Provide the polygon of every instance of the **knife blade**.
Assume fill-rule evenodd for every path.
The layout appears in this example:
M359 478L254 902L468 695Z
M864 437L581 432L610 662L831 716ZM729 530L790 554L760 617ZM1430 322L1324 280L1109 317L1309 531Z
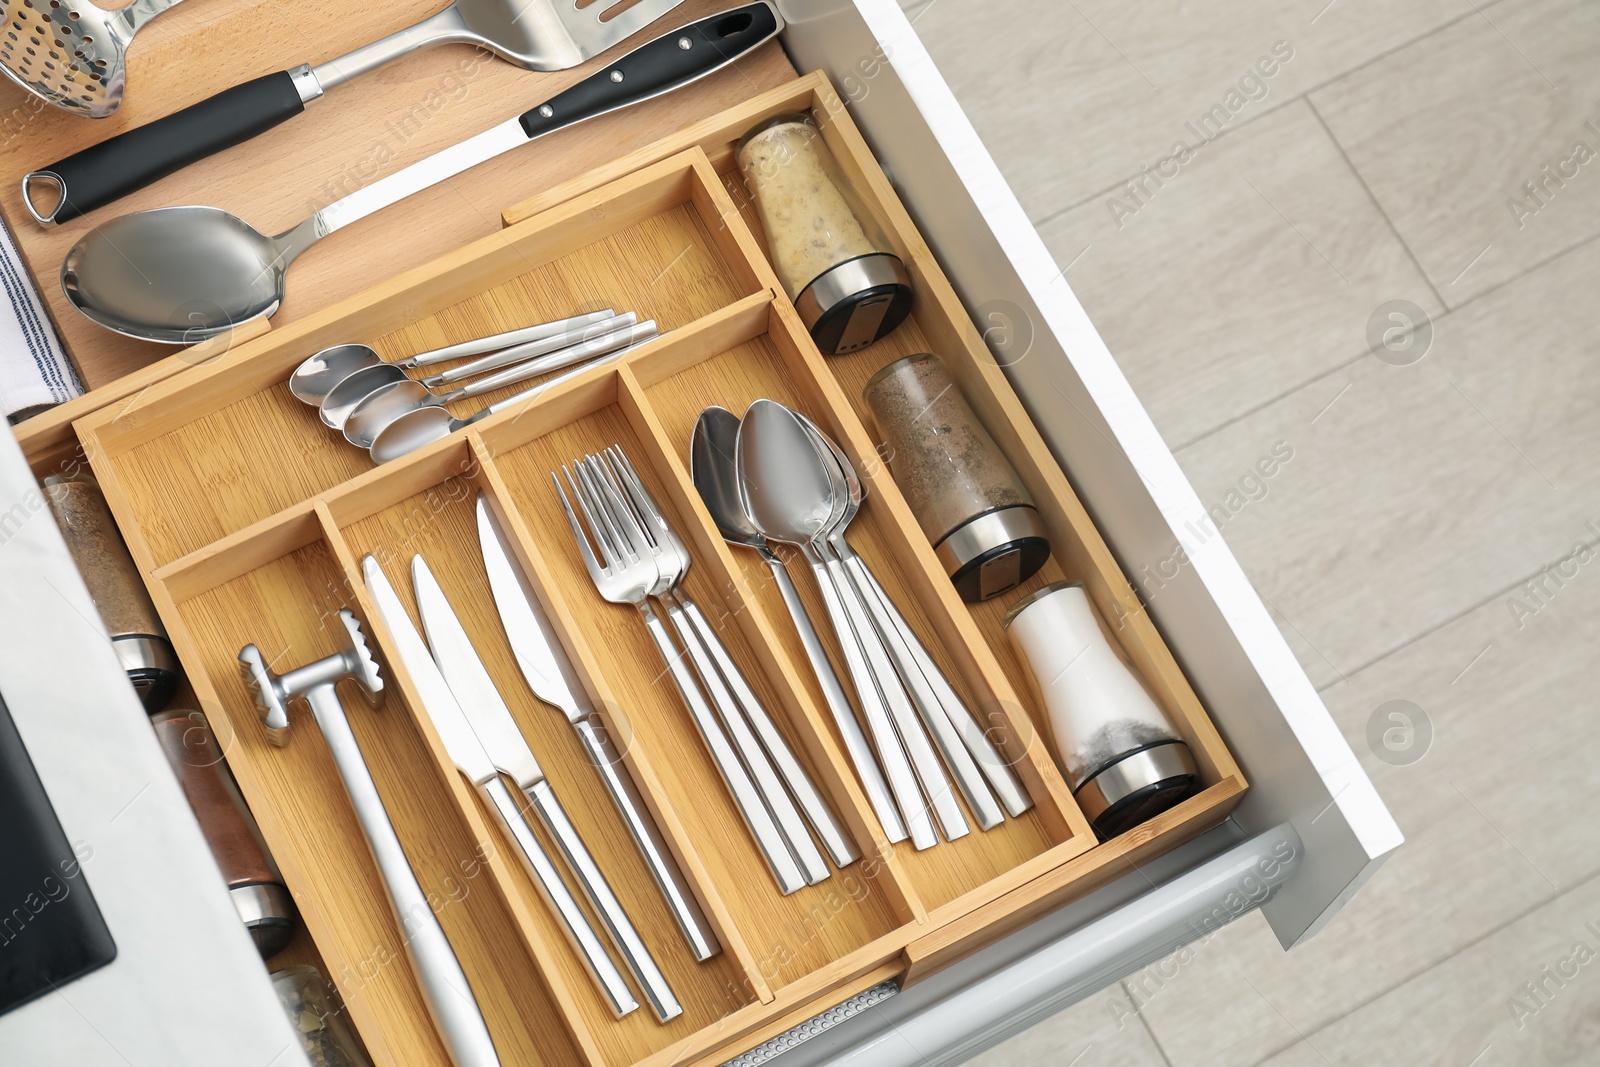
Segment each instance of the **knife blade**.
M454 694L375 557L369 555L363 558L363 574L369 595L422 702L421 710L431 720L453 763L486 797L519 847L524 865L608 1002L619 1017L637 1009L638 1003L553 865L522 816L521 807L509 792L460 706Z
M536 603L532 590L526 586L521 573L510 558L510 550L498 525L491 516L485 496L481 492L477 498L477 520L481 548L492 594L514 655L526 682L539 699L562 711L574 724L589 713L579 695L582 691L560 646L559 638Z
M657 1016L665 1023L683 1012L660 970L556 796L459 619L422 555L412 558L412 570L419 608L436 663L491 760L502 772L517 780L561 851L580 888L601 919L631 973L635 976Z
M573 726L629 830L697 961L704 962L721 952L721 944L660 833L598 717L594 715L554 629L540 607L520 567L512 559L510 547L482 492L475 499L480 545L491 590L505 633L528 686L538 698L562 711Z

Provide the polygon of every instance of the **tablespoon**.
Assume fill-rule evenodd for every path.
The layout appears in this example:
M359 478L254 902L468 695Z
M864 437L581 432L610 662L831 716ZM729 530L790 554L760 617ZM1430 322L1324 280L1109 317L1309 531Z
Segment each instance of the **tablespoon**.
M941 740L941 750L953 749L957 740L965 749L965 756L956 754L958 780L975 812L980 807L974 791L985 797L987 792L969 788L971 765L973 761L1013 818L1027 811L1033 803L1010 767L994 746L869 568L844 537L847 517L829 539L856 581L903 676L920 677L921 684L907 681L930 727ZM832 456L841 482L836 484L850 501L850 518L859 510L864 495L856 469L840 447L803 413L796 413L816 442Z
M67 253L60 276L67 298L81 313L110 330L136 338L172 344L189 344L226 333L239 323L275 313L284 299L286 274L293 262L320 239L404 198L540 136L680 88L731 63L778 34L784 22L770 3L758 2L710 16L649 41L537 107L354 192L276 236L268 236L223 209L200 206L170 207L124 215L94 228Z
M634 323L636 315L630 312L513 346L436 374L416 379L430 394L433 388L566 349L588 338L603 338ZM328 390L319 407L321 420L331 428L343 429L350 415L366 398L388 385L412 381L400 362L390 363L381 360L353 371ZM357 442L362 447L367 447L371 441ZM499 384L510 384L502 377ZM590 354L602 354L608 348Z
M691 477L719 532L730 543L754 549L768 566L787 608L865 792L890 842L904 841L908 835L880 767L783 561L772 551L765 536L753 524L739 499L736 451L740 419L725 408L713 405L703 410L693 432L690 461Z
M547 356L514 365L471 384L442 394L434 393L419 382L407 378L382 387L360 399L346 417L343 428L346 439L359 447L370 448L381 431L397 418L417 409L440 407L452 402L481 395L530 378L645 342L656 336L655 320L649 320L583 343L567 347Z
M614 317L614 309L605 309L479 338L389 362L400 368L414 368L500 350L508 347L565 333ZM290 376L289 384L292 394L311 406L320 405L330 389L354 371L385 362L376 350L367 344L352 343L333 346L308 357Z
M909 706L894 674L837 560L830 566L818 548L840 504L812 440L788 408L769 400L758 400L748 408L737 434L736 463L741 504L757 529L769 539L798 546L818 585L880 759L914 846L920 851L939 841L918 784L920 778L932 799L941 794L955 806L936 759Z

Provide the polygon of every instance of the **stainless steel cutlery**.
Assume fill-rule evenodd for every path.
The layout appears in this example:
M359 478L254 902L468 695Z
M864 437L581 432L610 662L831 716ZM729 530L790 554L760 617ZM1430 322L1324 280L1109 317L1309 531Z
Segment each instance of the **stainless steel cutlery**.
M68 300L90 319L111 330L145 340L185 345L225 333L241 321L273 315L284 299L286 274L295 259L320 239L387 206L535 138L682 87L733 62L776 35L784 24L770 2L750 4L696 21L634 49L595 74L520 115L344 197L276 236L267 236L228 212L208 206L170 207L124 215L96 227L67 253L60 274Z
M719 953L721 945L632 782L604 727L574 678L558 637L515 561L485 497L481 493L475 501L479 539L491 591L506 635L525 681L536 697L561 711L576 732L629 830L696 959L703 961Z
M513 779L557 843L582 892L588 898L659 1017L665 1022L682 1011L661 973L570 822L433 577L419 557L412 561L418 604L433 647L423 641L375 557L362 560L366 586L433 723L453 762L483 795L517 845L520 858L613 1011L620 1016L635 1010L639 1004L527 823L523 805L501 779L501 773Z
M624 10L622 0L602 0L585 5L578 0L459 0L413 26L316 66L302 65L235 86L178 112L123 133L27 175L23 181L24 200L40 223L67 221L143 187L191 163L249 139L296 116L324 92L423 47L446 43L473 44L525 69L548 72L570 68L619 43L680 4L683 0L644 0ZM31 55L32 50L0 45L0 57L15 81L59 106L100 117L116 109L123 88L122 47L138 26L178 0L139 0L123 12L104 12L92 5L70 0L49 5L63 13L59 19L45 17L55 34L75 37L74 46L93 49L77 74ZM73 33L82 13L106 27L104 37ZM40 210L33 198L50 199L57 199L53 210ZM115 58L117 70L95 64L104 54Z

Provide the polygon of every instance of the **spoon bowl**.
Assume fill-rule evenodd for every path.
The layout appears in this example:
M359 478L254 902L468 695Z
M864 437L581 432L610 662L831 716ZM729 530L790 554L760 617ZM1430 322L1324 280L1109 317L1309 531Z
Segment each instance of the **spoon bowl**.
M283 301L286 269L299 249L286 240L266 236L233 214L213 207L189 206L147 210L122 216L95 227L67 252L60 277L67 297L80 312L109 330L136 338L170 344L190 344L224 334L244 321L273 314Z
M380 390L412 381L404 370L390 363L381 362L355 371L340 381L330 390L320 406L320 413L323 423L334 429L345 429L351 416L359 410L368 397Z
M382 430L399 418L418 410L444 410L440 398L420 383L401 374L400 378L382 385L361 397L341 426L347 440L358 447L371 448Z
M737 461L737 446L740 421L732 412L719 406L709 406L700 414L693 431L690 453L691 479L723 538L731 543L763 550L767 548L767 539L755 526L740 500Z
M399 415L378 431L368 447L374 463L383 464L449 435L466 424L466 420L456 419L443 406L429 406L411 409Z
M737 440L736 459L740 502L756 529L769 539L807 546L826 536L837 506L836 487L806 426L786 406L762 398L751 404L740 424Z
M368 367L376 366L383 361L374 349L364 344L352 343L333 346L316 353L302 362L290 376L289 385L292 394L308 405L320 406L333 388L351 374Z

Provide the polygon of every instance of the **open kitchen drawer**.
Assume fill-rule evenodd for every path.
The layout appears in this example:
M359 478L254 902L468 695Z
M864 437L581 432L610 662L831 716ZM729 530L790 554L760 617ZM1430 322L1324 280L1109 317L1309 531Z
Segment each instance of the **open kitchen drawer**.
M360 553L395 538L416 498L443 502L438 530L457 530L460 485L484 490L512 515L525 558L577 642L595 597L570 577L569 543L538 496L538 479L562 453L620 436L688 531L712 603L753 566L717 541L685 486L686 417L739 381L717 362L768 367L750 395L790 387L858 459L872 449L856 400L866 376L902 353L930 349L954 362L964 389L1047 509L1058 557L1041 578L1083 577L1123 651L1153 686L1201 758L1206 791L1154 823L1097 846L1032 728L1038 713L998 628L999 604L968 610L952 593L894 491L875 501L898 585L913 594L966 684L1013 709L1005 725L1037 809L976 841L915 854L884 848L768 603L739 613L740 654L784 697L785 719L866 853L883 855L870 891L780 963L767 943L818 905L727 881L766 878L724 812L695 810L693 768L645 769L651 800L729 947L709 965L669 964L691 1011L672 1027L607 1019L513 866L489 862L486 901L462 931L484 974L514 977L486 1004L497 1039L521 1018L562 1019L516 1045L524 1062L719 1062L887 981L934 991L959 990L973 955L1065 933L1060 923L1123 920L1126 952L1094 971L1103 982L1146 962L1151 945L1175 946L1171 928L1131 920L1149 887L1229 890L1216 865L1251 844L1283 859L1260 905L1287 946L1314 932L1400 840L1390 818L1219 537L1190 547L1187 567L1142 599L1123 577L1172 556L1185 523L1204 512L892 1L786 3L785 49L799 70L820 69L846 92L849 115L823 79L781 86L565 181L506 211L507 231L272 332L249 325L226 343L188 350L17 429L35 471L48 473L86 445L204 701L239 734L238 774L297 893L319 885L330 903L301 902L328 962L344 962L387 921L367 872L340 887L316 866L321 841L291 826L300 779L268 764L229 659L244 640L318 643L317 628ZM378 470L289 401L281 382L298 360L325 344L365 339L398 356L490 321L508 292L546 293L514 280L566 257L606 256L643 272L681 237L698 250L701 305L668 302L650 310L678 332L633 354L603 380L555 392L526 419L500 418ZM915 320L871 349L824 361L804 336L721 181L730 142L758 119L800 105L838 116L826 132L847 170L889 213L920 298ZM439 858L494 836L402 684L385 714L400 727L372 737L393 774L421 773L406 818ZM350 999L368 1044L387 1062L430 1062L427 1021L401 973ZM997 308L1033 324L1027 354L985 351L978 329ZM609 647L584 662L597 696L643 692L606 658ZM261 603L285 609L287 584L310 610L246 635ZM540 735L575 784L580 758L553 729ZM967 1012L958 1025L997 1034L996 1020ZM242 426L253 433L248 456L226 443ZM653 299L642 274L627 293L638 305ZM866 145L896 181L893 193L866 155ZM342 929L346 913L377 927Z

